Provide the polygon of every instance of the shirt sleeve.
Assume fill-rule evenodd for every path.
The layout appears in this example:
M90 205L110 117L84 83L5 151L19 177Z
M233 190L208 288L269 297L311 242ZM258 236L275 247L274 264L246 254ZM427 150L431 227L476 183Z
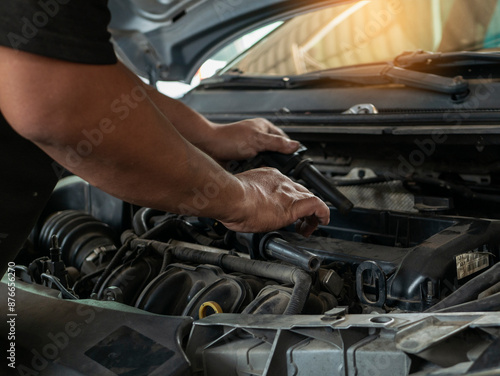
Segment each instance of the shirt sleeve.
M48 57L60 59L72 62L88 64L115 64L117 61L107 28L111 17L107 5L107 0L0 0L0 45Z

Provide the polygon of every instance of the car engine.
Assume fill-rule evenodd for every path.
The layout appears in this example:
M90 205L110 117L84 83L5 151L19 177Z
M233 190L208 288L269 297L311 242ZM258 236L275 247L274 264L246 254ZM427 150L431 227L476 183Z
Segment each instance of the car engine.
M324 226L308 239L287 230L263 234L248 234L229 232L216 220L164 213L141 207L133 217L132 229L123 232L119 240L112 226L80 210L65 210L51 214L40 229L37 239L38 249L49 255L32 261L23 273L36 283L51 282L55 275L77 297L116 301L158 314L190 316L198 320L200 308L205 302L217 302L216 313L289 314L320 314L339 306L347 306L350 313L403 311L420 312L429 309L480 272L494 264L499 252L500 223L493 220L397 213L367 209L355 209L347 217L333 210L331 225ZM52 275L43 271L54 270Z
M328 358L351 350L350 346L385 325L409 326L410 340L400 333L399 349L388 343L383 356L394 356L397 361L396 374L436 362L433 352L422 351L423 346L432 347L432 339L419 344L419 362L409 360L415 328L424 321L452 312L448 328L450 332L465 319L459 313L498 311L500 274L498 266L500 235L498 220L449 214L453 206L451 198L427 195L421 189L434 183L433 179L408 181L372 176L370 169L357 168L338 180L323 166L315 168L312 159L303 158L304 149L290 157L268 152L238 165L241 170L265 164L278 168L303 183L331 204L331 222L307 238L295 233L293 226L269 233L239 233L230 231L214 219L168 213L148 208L138 208L112 197L73 175L61 180L16 264L15 271L20 282L51 293L58 300L118 305L120 312L126 306L163 317L175 324L174 317L180 317L177 334L179 354L187 353L192 373L222 374L218 363L222 358L238 369L241 360L253 353L257 360L247 362L265 370L247 374L274 374L271 361L276 362L276 343L292 351L294 344L302 343L301 351L319 352ZM367 316L369 323L362 326L366 333L353 332L351 322L342 346L332 353L328 348L309 349L316 340L331 342L321 331L343 320L355 320ZM141 334L124 325L103 340L108 349ZM122 369L106 357L102 360L103 342L84 353L89 358L115 373ZM286 332L282 325L305 326L307 330ZM486 334L475 333L475 345L484 346ZM443 323L431 322L421 330L429 332ZM296 365L303 372L307 370L308 356ZM377 335L378 341L387 341L384 336ZM361 370L365 367L358 363L354 369ZM470 341L466 335L460 341Z

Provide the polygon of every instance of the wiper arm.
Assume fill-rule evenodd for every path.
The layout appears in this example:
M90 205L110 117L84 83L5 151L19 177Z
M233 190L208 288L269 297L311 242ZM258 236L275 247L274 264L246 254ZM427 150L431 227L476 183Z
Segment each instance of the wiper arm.
M403 84L410 87L419 88L433 91L453 95L458 95L467 92L468 88L468 82L459 76L453 78L415 71L393 66L388 66L382 73L383 77L389 80L393 83Z
M229 74L225 74L208 78L201 81L200 86L207 88L233 88L237 87L248 88L253 88L286 89L289 79L288 77L262 76L247 76L231 73Z
M423 89L446 94L454 95L459 95L467 92L468 86L468 82L459 76L452 78L423 72L415 71L395 66L391 63L385 63L381 64L374 64L362 66L355 66L322 71L315 73L309 75L318 75L318 79L322 78L369 85L381 85L390 83L401 84L409 87ZM303 78L310 74L299 76Z
M483 63L500 63L500 54L497 52L479 52L463 51L443 53L441 52L428 52L420 50L415 51L407 51L394 58L394 65L404 68L408 68L414 65L439 66L445 65L450 66L459 66Z
M228 88L232 87L282 89L291 89L320 84L339 83L352 83L364 85L382 85L391 83L402 84L410 87L423 89L448 94L461 94L467 92L468 86L467 81L460 77L451 78L422 72L414 71L395 66L391 63L344 67L310 73L301 75L281 77L267 76L246 76L239 74L226 74L204 80L200 85L206 88Z

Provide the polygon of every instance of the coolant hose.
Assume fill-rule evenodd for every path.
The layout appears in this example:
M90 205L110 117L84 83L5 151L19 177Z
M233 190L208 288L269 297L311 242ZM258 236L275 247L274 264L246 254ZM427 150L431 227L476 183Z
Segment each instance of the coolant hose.
M294 285L290 301L285 310L284 315L300 314L308 297L312 282L311 276L299 268L281 264L276 264L258 260L251 260L227 254L206 252L182 246L176 246L172 247L165 243L137 238L130 243L131 247L135 247L145 245L153 249L162 255L166 252L170 252L178 260L200 264L209 264L218 266L226 270L254 275L259 277L278 281L282 283L289 283Z
M479 294L493 285L500 282L500 264L499 262L486 271L475 277L451 294L424 312L431 312L440 311L446 308L454 306L477 299ZM495 294L494 296L499 295Z

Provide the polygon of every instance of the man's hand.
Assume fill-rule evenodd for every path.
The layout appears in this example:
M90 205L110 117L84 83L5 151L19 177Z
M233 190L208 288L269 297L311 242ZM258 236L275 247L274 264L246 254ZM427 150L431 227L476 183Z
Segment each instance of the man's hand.
M260 151L274 151L289 154L294 152L300 147L298 142L289 140L285 133L266 119L260 118L250 119L228 124L219 124L211 122L203 116L179 101L168 97L151 88L136 77L133 73L129 72L131 77L137 84L144 87L154 104L175 127L179 133L191 143L207 154L218 161L240 160L253 157Z
M264 118L255 118L229 124L212 124L213 131L209 133L209 137L199 147L210 155L215 159L221 161L246 159L256 156L258 152L267 151L273 151L288 154L295 152L299 147L299 142L290 140L283 131Z
M216 129L200 115L178 102L167 100L158 104L149 97L150 91L134 78L131 72L120 64L105 66L70 63L0 47L0 109L12 128L22 136L33 142L60 164L86 180L91 184L123 200L134 204L177 213L192 212L196 215L217 218L233 230L258 232L276 229L298 221L300 233L308 236L319 223L328 224L329 212L326 205L304 188L272 169L259 169L232 176L212 159L189 142L186 137L196 144L206 139L204 129ZM261 150L275 150L291 154L299 145L295 143L289 143L279 130L263 119L219 127L214 151L218 158L242 158L254 155ZM172 124L165 114L173 114L177 127ZM96 134L100 137L90 142L89 134ZM243 145L241 150L225 146ZM131 102L135 92L137 100ZM120 111L126 105L127 112Z
M325 225L329 223L330 213L328 206L301 185L292 181L275 169L269 168L259 168L235 175L243 185L244 199L235 209L230 218L222 221L225 226L234 231L249 232L264 232L283 227L291 223L296 222L296 231L307 237L317 228L318 224Z

